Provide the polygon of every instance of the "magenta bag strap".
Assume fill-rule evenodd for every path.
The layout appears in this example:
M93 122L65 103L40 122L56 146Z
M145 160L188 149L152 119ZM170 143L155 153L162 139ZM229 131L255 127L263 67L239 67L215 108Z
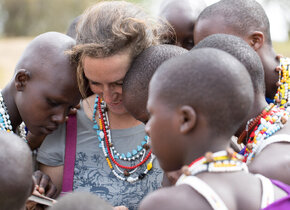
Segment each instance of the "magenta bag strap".
M61 194L64 194L73 190L73 179L74 175L75 159L76 152L77 132L77 122L76 115L70 115L68 120L66 124L66 133L65 152L64 167L63 171L63 175L62 190Z

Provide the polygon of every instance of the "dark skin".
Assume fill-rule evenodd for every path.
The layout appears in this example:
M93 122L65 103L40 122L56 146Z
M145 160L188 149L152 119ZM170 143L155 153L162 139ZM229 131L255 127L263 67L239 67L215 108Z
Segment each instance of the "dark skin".
M222 134L218 137L212 133L210 127L202 113L187 105L182 105L173 108L168 106L168 102L163 102L160 98L160 94L154 88L156 83L152 82L150 85L148 102L147 107L150 114L150 120L146 125L146 129L152 140L152 148L156 155L162 168L166 171L176 170L182 166L190 164L193 160L203 155L206 151L217 151L225 149L229 144L231 135L227 134ZM260 209L261 193L260 182L254 175L243 172L225 173L212 173L204 172L196 176L210 185L221 198L229 209ZM164 209L212 209L206 200L198 193L194 189L187 185L181 185L172 187L163 188L148 195L141 203L139 207L140 210ZM275 195L275 199L279 199L287 194L283 191L275 186L274 186ZM247 196L243 190L247 185L247 190L252 196ZM170 116L171 121L167 121ZM162 129L159 128L162 124Z
M189 1L185 0L179 1L181 0L172 0L166 7L161 10L160 16L164 17L173 27L175 31L177 38L177 43L176 45L184 48L189 50L193 48L194 44L193 39L193 32L194 26L198 16L202 10L206 7L205 3L201 0L195 1L193 1L194 5L192 6L191 6Z
M75 72L75 66L71 64L68 56L63 52L74 45L74 40L62 34L52 32L41 35L32 41L25 51L18 63L15 70L15 74L11 81L6 85L2 92L5 103L7 107L11 122L14 130L24 121L30 133L27 138L40 139L57 129L58 125L64 122L70 109L78 104L80 99L80 95L78 91ZM40 193L50 197L55 196L56 189L48 176L39 171L34 174L37 186L36 189ZM42 142L31 142L31 149L36 148Z
M207 17L209 18L199 20L196 24L194 31L194 43L196 44L203 39L208 36L214 34L220 33L233 35L238 36L244 40L257 52L261 59L264 69L265 74L266 94L267 98L273 99L277 90L276 82L278 81L278 74L276 68L279 64L279 55L276 54L274 50L265 40L265 35L260 31L250 30L245 34L239 34L239 32L235 31L234 28L226 24L223 17L219 16Z
M280 55L276 55L272 47L271 47L265 42L263 33L259 31L249 31L247 35L240 35L229 26L226 25L222 17L218 16L219 17L210 17L206 19L203 19L197 22L194 32L194 37L195 43L197 43L209 35L217 33L225 33L238 36L245 40L259 55L263 64L265 74L266 90L266 97L273 98L277 89L276 83L278 80L278 73L275 69L279 64ZM290 165L289 157L290 143L275 143L268 146L257 156L255 158L249 166L249 170L255 173L259 173L273 179L279 180L287 184L290 184L290 172L289 163ZM235 136L239 136L246 127L247 121L259 115L267 105L264 95L256 95L255 98L254 105L251 112L243 124L237 132ZM282 134L289 134L290 130L290 126L288 122L283 129L273 135Z

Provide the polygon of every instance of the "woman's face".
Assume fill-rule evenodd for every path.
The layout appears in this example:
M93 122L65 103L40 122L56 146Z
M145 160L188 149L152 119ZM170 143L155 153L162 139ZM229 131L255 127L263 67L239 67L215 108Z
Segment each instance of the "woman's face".
M122 90L123 80L127 71L128 71L131 61L129 53L123 53L121 54L117 54L109 57L99 58L93 58L88 56L84 58L83 63L84 73L89 82L90 88L93 92L99 95L107 104L108 109L115 114L123 114L128 113L122 103Z

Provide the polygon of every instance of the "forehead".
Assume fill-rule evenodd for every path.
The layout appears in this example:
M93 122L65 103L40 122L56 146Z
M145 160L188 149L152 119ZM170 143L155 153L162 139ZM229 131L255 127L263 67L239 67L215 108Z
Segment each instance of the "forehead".
M98 82L108 83L116 81L123 79L125 75L129 68L131 61L129 54L130 53L124 53L122 54L117 54L109 57L101 58L94 58L87 56L83 59L83 65L85 76L90 80Z

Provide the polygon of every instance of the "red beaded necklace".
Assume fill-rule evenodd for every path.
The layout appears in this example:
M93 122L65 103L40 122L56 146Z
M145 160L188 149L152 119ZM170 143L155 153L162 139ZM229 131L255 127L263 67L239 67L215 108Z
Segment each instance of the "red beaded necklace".
M101 121L102 125L102 129L104 133L104 136L106 145L108 152L110 158L113 162L115 164L119 167L124 169L131 170L136 168L144 164L149 158L151 156L152 150L150 150L146 157L145 156L144 160L137 164L133 166L125 166L118 163L113 156L110 149L110 146L107 133L105 124L104 120L104 116L101 107L101 100L98 100L98 108Z

